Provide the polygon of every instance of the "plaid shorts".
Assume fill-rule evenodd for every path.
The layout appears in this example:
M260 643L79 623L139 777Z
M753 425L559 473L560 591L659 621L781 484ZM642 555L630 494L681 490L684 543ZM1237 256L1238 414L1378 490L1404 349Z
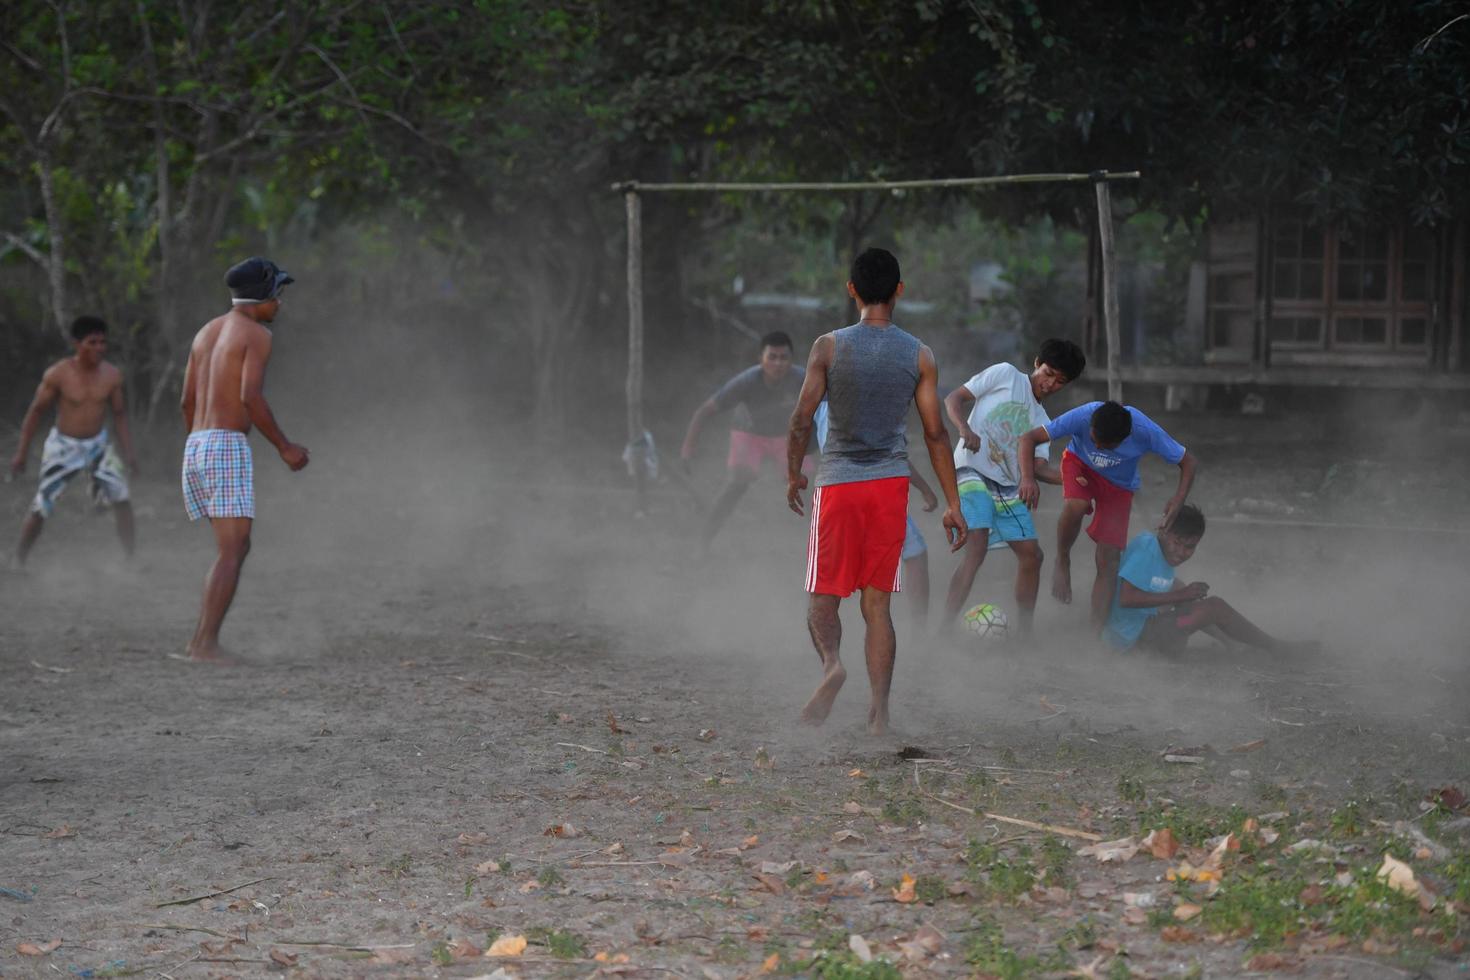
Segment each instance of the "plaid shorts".
M192 432L188 437L184 451L182 474L182 489L187 512L191 521L202 518L254 518L253 461L246 434L237 431L211 429Z
M125 467L111 444L106 429L87 439L66 436L54 427L44 442L40 483L30 510L46 519L52 516L56 500L69 482L83 472L88 473L93 501L99 506L126 502L130 499Z

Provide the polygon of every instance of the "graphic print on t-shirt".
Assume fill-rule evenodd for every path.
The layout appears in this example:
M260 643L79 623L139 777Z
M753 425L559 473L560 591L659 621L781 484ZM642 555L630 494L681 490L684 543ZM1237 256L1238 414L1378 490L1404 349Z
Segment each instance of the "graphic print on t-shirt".
M1010 401L997 404L982 421L979 432L985 444L987 458L997 471L1004 474L1004 479L999 481L1009 488L1019 485L1020 479L1015 451L1020 436L1031 428L1032 415L1028 406L1020 402Z

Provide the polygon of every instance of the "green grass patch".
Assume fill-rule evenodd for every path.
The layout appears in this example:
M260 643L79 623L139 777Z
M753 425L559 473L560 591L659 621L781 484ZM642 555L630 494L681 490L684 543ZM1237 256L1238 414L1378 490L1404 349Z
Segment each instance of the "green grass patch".
M584 958L587 953L585 941L579 936L571 931L540 927L527 929L526 937L529 942L545 946L552 956L563 959L575 959Z
M965 962L981 973L1005 980L1019 980L1064 971L1070 966L1070 960L1062 951L1058 950L1045 956L1024 955L1006 945L999 925L989 920L977 920L972 936L965 946L964 954Z
M965 857L967 879L984 887L987 893L995 897L1014 898L1030 890L1036 883L1040 874L1031 860L1032 853L1029 847L1020 847L1014 856L1008 856L994 845L973 839L968 842Z

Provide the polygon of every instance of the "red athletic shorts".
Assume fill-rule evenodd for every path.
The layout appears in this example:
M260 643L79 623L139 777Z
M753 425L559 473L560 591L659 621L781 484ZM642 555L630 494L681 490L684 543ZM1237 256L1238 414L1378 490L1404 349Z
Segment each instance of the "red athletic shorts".
M1091 501L1093 505L1093 517L1086 530L1088 534L1096 543L1114 546L1121 550L1127 546L1127 536L1133 492L1119 487L1086 465L1078 456L1068 450L1063 453L1061 468L1064 500L1078 499Z
M783 435L775 436L762 436L732 428L730 433L727 469L733 470L759 471L764 460L770 459L780 472L784 473L787 455L787 437Z
M847 596L860 589L870 587L889 592L901 591L901 553L905 535L909 480L906 476L837 484L817 488L813 494L805 591L816 594Z

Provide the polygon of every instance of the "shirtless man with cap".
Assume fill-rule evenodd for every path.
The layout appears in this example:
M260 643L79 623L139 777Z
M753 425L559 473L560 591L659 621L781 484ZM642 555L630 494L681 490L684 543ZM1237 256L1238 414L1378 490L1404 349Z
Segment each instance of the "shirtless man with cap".
M194 338L184 379L181 409L188 436L182 467L183 495L190 520L210 519L219 553L207 576L199 621L187 652L193 660L231 663L219 646L219 632L236 590L242 565L248 553L254 513L253 462L247 436L253 424L276 449L290 470L299 471L309 463L308 449L288 440L278 425L262 391L273 338L268 326L280 311L282 288L295 280L269 260L255 256L230 268L224 280L232 293L232 310L206 324Z

